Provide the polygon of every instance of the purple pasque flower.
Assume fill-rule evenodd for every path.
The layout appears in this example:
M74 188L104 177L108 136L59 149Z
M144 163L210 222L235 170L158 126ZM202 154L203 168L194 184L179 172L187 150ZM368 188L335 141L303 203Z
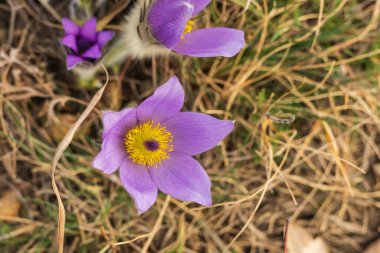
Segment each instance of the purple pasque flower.
M222 27L193 30L194 24L192 18L199 14L212 0L157 0L152 6L148 16L148 25L154 38L161 44L167 48L174 51L179 54L198 57L211 57L220 56L231 57L237 54L245 45L244 36L244 32L240 30Z
M143 213L151 207L156 201L158 190L184 201L193 201L206 206L210 206L212 201L210 191L211 183L207 174L200 164L191 157L208 150L215 146L227 135L232 131L235 124L231 121L220 120L205 114L189 112L180 112L184 101L184 91L177 77L172 77L169 81L157 89L152 96L148 98L135 108L128 108L118 112L105 112L103 116L103 141L100 152L93 162L93 166L107 174L111 174L120 168L120 179L125 189L133 198L139 213Z
M81 62L88 62L93 63L102 56L102 49L106 43L110 41L113 38L114 34L112 31L106 31L96 32L96 26L97 20L94 16L86 22L83 26L79 26L75 23L69 19L65 18L62 19L62 23L65 33L65 37L61 41L62 44L68 48L68 52L66 61L67 63L67 68L70 69L74 67Z

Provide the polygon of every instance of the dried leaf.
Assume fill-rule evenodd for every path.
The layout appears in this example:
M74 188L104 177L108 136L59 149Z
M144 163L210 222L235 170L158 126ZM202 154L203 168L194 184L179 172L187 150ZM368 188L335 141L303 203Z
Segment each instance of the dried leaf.
M5 216L18 217L19 212L21 204L17 196L17 192L13 191L8 191L4 193L0 199L0 216Z
M370 245L363 253L379 253L380 251L380 239L378 239Z
M373 165L373 168L376 174L376 175L380 176L380 163L376 163L378 164Z
M55 173L60 159L66 149L70 144L73 139L76 132L80 126L90 114L100 100L108 84L109 78L106 68L102 65L107 75L107 79L103 87L98 90L86 108L83 112L80 117L75 123L69 130L58 146L55 152L52 164L52 168L51 172L52 176L52 182L53 190L57 198L58 202L58 208L59 212L58 217L58 228L57 237L58 253L64 253L64 231L66 215L65 210L55 178Z
M319 238L314 239L308 231L302 227L294 223L290 223L288 228L287 241L287 252L290 253L329 253L329 249L323 239L318 237Z

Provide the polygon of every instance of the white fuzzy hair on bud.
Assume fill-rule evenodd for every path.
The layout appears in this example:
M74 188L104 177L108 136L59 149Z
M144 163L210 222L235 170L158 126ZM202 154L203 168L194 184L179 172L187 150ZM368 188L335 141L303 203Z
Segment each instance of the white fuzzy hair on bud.
M170 53L170 50L161 45L152 35L148 23L148 17L149 11L156 0L136 0L126 17L126 22L122 26L122 32L119 41L114 44L109 52L105 56L102 61L106 65L111 65L121 61L128 57L140 59L161 55L166 55Z

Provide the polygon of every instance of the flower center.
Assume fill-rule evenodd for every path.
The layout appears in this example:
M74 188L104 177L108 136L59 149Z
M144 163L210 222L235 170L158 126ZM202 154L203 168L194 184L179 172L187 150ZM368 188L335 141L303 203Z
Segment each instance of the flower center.
M155 151L159 149L159 145L157 141L155 140L147 140L149 141L145 141L144 144L146 149L150 151Z
M173 147L172 142L173 138L170 132L166 128L161 126L160 123L156 124L152 121L147 122L139 125L132 129L128 131L124 138L126 149L132 161L141 165L148 166L156 166L164 160L170 157L169 153L173 151Z
M181 37L181 39L184 39L185 34L189 33L193 30L194 26L194 21L190 20L189 20L186 25L183 33Z
M94 43L89 40L85 38L79 38L77 42L78 52L78 54L82 54L90 48Z

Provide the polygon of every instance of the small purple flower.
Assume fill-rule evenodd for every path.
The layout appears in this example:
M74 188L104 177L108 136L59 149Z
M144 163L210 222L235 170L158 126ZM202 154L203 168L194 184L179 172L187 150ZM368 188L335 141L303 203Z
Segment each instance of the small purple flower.
M70 69L74 67L81 62L88 62L93 63L102 56L102 49L106 43L110 41L113 37L114 33L110 31L106 31L96 32L96 26L97 20L94 16L86 22L83 26L79 26L69 19L65 18L62 19L62 22L65 33L65 37L61 41L62 44L68 48L67 61L67 68Z
M231 121L220 120L204 114L189 112L180 112L184 101L184 91L177 77L172 77L169 81L157 89L152 96L148 98L136 108L128 108L118 112L105 112L103 116L103 141L101 150L93 162L93 166L107 174L111 174L120 168L120 178L125 189L133 198L138 210L139 214L149 209L156 201L158 190L184 201L193 201L206 206L210 206L212 201L210 192L211 184L209 177L202 167L192 156L205 152L215 146L232 131L235 124Z
M190 19L198 15L212 0L158 0L153 4L148 16L148 24L154 38L165 47L178 53L184 55L199 57L211 57L220 56L231 57L237 54L245 45L244 36L244 32L240 30L220 27L216 28L206 28L193 31L194 21Z

